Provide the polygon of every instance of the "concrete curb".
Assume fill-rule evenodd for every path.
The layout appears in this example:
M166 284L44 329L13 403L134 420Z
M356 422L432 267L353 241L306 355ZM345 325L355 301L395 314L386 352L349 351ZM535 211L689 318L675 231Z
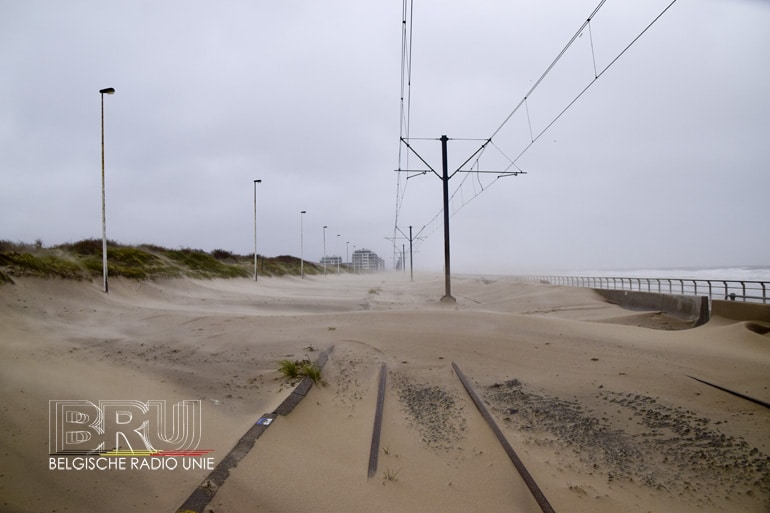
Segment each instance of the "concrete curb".
M231 450L219 463L178 509L176 513L202 513L213 497L229 476L231 471L248 453L253 447L256 441L267 429L279 415L288 415L305 396L313 385L313 381L306 376L295 388L292 392L278 407L273 413L262 415L252 427L245 433ZM319 354L315 364L321 369L327 363L329 354L332 350L333 346Z

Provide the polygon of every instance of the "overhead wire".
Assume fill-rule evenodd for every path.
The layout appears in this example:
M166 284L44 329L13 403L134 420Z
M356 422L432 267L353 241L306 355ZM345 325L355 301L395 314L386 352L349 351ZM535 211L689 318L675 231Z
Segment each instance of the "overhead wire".
M402 9L402 40L401 63L401 92L400 97L399 134L400 140L409 138L411 107L411 74L412 66L413 0L403 0ZM396 238L400 213L406 191L408 180L404 180L403 190L402 186L401 173L397 173L396 196L396 207L393 238L394 262L397 250L396 243ZM403 154L403 145L399 143L398 160L398 169L402 168L402 162L405 162L408 169L409 153Z
M517 156L513 160L514 163L520 159L540 137L546 133L587 91L610 67L616 63L619 59L643 34L647 32L652 25L670 9L677 0L673 0L627 45L623 49L613 60L598 73L595 76L571 101L557 114Z
M493 132L489 139L494 138L526 101L529 96L534 92L550 73L576 40L578 39L592 18L596 16L607 0L601 0L591 14L570 39L526 94L513 110Z
M602 69L597 71L594 42L591 27L591 22L608 0L601 0L588 17L561 50L529 90L487 140L509 163L499 176L484 187L481 183L478 171L476 175L481 189L467 200L462 196L462 204L449 215L454 215L474 199L494 185L501 176L506 176L510 169L516 167L517 173L523 173L517 162L587 91L604 74L678 1L673 0L661 11ZM594 78L551 119L542 130L535 135L533 131L529 114L528 99L552 71L575 42L587 28L589 32L590 45L593 61ZM520 109L523 105L525 106L530 134L530 141L512 160L494 143L494 139ZM469 170L464 178L452 194L451 199L455 197L467 179L467 175L474 172ZM443 211L442 209L422 228L425 228L436 221ZM471 167L478 166L481 155L480 153ZM438 226L424 235L423 240L438 228Z

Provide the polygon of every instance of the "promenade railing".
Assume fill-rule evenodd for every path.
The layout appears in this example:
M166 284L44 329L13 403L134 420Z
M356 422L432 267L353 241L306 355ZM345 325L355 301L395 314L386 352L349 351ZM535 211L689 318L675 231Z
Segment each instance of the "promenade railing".
M526 280L532 282L568 286L649 292L686 295L704 295L712 299L742 301L747 302L770 303L770 281L693 279L689 278L664 278L561 276L556 276L526 276Z

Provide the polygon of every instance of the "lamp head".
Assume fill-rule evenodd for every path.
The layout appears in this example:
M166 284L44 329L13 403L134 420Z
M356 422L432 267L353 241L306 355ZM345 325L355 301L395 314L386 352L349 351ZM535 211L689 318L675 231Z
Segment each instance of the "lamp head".
M99 92L102 94L113 94L115 93L115 89L110 87L110 88L101 89Z

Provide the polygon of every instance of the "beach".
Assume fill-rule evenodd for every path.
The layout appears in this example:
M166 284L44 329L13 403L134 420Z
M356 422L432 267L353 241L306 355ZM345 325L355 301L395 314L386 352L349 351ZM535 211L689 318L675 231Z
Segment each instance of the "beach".
M253 425L280 405L298 384L278 372L280 361L315 361L324 350L329 354L319 380L290 414L277 416L219 486L212 487L205 511L328 512L390 511L394 512L541 511L454 372L453 362L465 373L506 437L556 511L584 512L711 511L770 512L770 409L705 383L709 382L766 403L770 401L770 322L715 317L695 329L659 311L628 311L587 289L520 283L505 276L457 276L452 284L457 303L441 303L444 283L442 275L394 273L218 280L175 279L151 281L111 280L109 295L89 281L20 278L0 288L0 371L3 399L0 472L0 510L9 512L176 511ZM178 457L175 468L132 468L79 470L51 460L51 403L64 400L200 402L199 457ZM367 472L380 369L386 365L386 382L377 473L369 479Z

